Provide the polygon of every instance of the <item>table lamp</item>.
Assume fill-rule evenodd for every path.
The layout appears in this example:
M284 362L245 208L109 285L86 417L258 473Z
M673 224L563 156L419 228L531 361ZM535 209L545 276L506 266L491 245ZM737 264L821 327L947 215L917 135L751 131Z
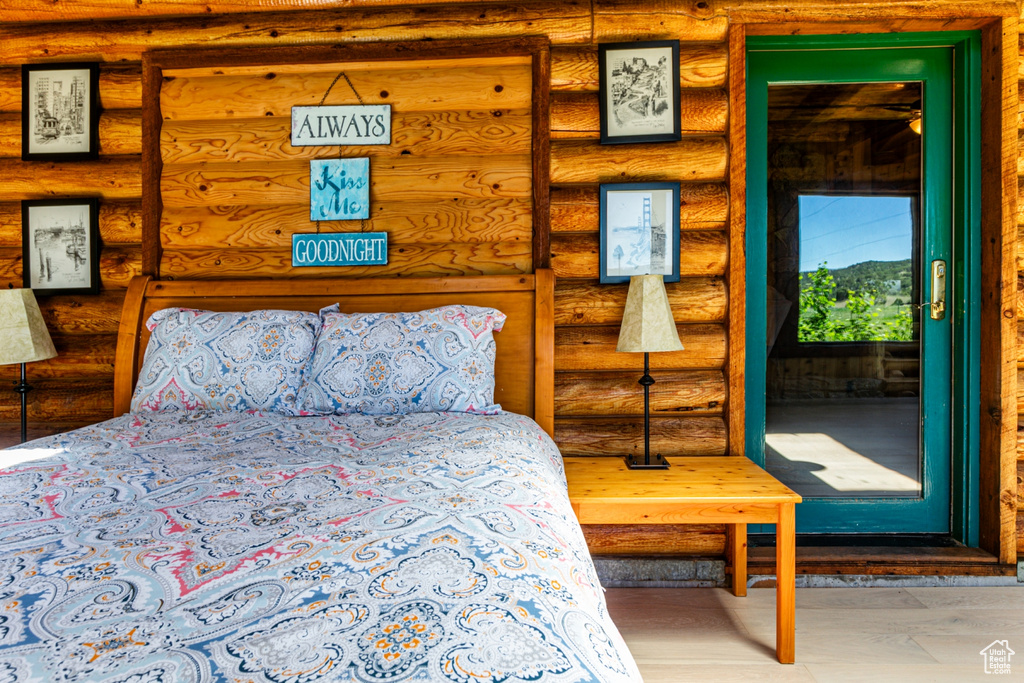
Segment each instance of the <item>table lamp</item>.
M57 355L34 295L31 289L0 289L0 361L0 365L20 364L20 382L14 387L15 391L21 394L21 443L27 441L27 394L32 388L26 381L26 363L52 358Z
M675 325L662 274L631 276L625 308L616 350L620 352L644 352L644 373L638 382L644 389L644 455L642 459L636 453L626 456L626 464L631 469L665 469L669 467L668 461L659 453L652 457L650 451L650 424L649 391L655 381L649 374L649 352L678 351L683 350Z

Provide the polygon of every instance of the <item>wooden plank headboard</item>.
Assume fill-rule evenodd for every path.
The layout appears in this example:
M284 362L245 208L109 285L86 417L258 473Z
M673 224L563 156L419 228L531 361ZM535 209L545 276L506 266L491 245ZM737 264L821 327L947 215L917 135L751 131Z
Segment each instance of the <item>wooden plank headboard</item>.
M120 322L114 381L114 415L121 415L129 410L131 397L150 335L144 323L154 311L174 306L219 311L244 311L270 308L275 309L315 311L337 302L343 312L414 311L450 304L489 306L502 310L508 317L503 330L496 335L496 400L504 409L532 417L549 435L553 435L554 276L550 269L538 269L535 274L433 278L381 278L304 280L156 281L145 275L134 278L130 284Z

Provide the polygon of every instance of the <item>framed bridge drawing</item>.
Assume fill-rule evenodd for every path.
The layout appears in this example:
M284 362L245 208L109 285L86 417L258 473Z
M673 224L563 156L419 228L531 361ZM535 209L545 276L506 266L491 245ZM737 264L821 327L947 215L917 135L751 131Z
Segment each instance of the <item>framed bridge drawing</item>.
M680 278L680 220L679 216L680 186L678 182L602 184L600 188L600 282L605 283L627 282L632 275L663 274L665 282L677 282Z

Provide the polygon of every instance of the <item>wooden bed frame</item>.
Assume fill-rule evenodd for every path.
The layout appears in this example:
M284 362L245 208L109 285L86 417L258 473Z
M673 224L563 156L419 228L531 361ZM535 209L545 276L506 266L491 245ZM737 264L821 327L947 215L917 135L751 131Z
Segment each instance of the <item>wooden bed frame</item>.
M494 307L508 315L503 330L495 335L497 347L495 368L496 380L495 399L504 409L532 417L549 435L553 435L554 411L554 277L551 269L538 269L534 274L421 278L390 278L279 280L158 281L146 276L135 277L129 285L120 322L114 377L114 416L127 413L149 335L144 323L154 311L173 306L218 311L242 311L268 309L316 311L337 302L343 312L416 311L448 304L462 304Z

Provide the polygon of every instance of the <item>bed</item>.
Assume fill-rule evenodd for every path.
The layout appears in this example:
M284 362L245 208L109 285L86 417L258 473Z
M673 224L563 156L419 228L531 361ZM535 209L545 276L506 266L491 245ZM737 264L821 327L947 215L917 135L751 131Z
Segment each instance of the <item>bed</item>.
M552 441L552 278L547 270L532 275L390 280L216 283L133 281L121 321L115 391L117 418L3 452L6 469L0 471L0 680L34 681L80 680L134 683L153 681L639 681L637 670L610 618L578 524L569 505L560 456ZM392 415L286 415L258 410L127 412L150 332L142 323L156 310L179 306L219 311L265 308L312 311L337 301L343 311L416 310L455 302L499 307L509 318L496 337L495 397L506 409L496 416L439 411Z

